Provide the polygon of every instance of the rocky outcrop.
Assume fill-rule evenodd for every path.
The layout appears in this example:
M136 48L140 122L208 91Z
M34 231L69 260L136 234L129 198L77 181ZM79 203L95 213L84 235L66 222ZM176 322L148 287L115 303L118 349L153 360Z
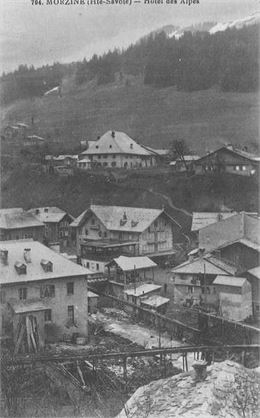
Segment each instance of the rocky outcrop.
M249 418L257 417L260 405L259 403L260 387L260 375L258 370L249 370L238 364L230 361L226 361L221 363L216 363L208 367L205 379L200 381L196 380L194 371L180 374L169 378L152 382L148 385L139 388L129 400L117 418L156 418L161 417L165 418L176 417L189 418L198 416L204 418L213 416L226 418L243 417Z

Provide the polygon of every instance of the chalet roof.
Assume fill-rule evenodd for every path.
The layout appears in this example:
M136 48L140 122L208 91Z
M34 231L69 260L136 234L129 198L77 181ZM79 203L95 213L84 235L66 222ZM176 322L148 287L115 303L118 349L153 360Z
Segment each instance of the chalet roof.
M170 299L168 298L163 297L159 295L151 295L151 296L144 298L143 297L141 303L145 305L147 305L154 308L157 308L164 305L170 301Z
M127 154L147 156L151 155L151 153L132 139L126 133L117 131L108 131L99 139L90 145L88 149L82 152L83 155L104 154Z
M172 273L191 274L198 274L221 275L229 275L236 272L236 268L210 255L209 256L196 259L191 261L187 261L172 269Z
M258 266L256 267L249 270L248 269L248 273L250 273L250 274L258 279L260 279L260 266Z
M125 294L138 297L149 293L158 290L158 291L160 290L162 286L153 284L144 284L135 288L129 289L124 291Z
M71 225L73 227L77 227L85 220L88 215L95 214L97 217L108 230L121 231L142 232L146 230L151 224L155 220L162 214L166 216L175 224L180 227L180 225L166 213L164 209L137 208L131 207L115 206L111 206L91 205L89 210L85 211L77 218L74 221Z
M244 212L241 212L224 220L207 226L199 230L199 246L206 249L206 251L211 251L218 248L222 248L228 245L234 244L235 241L259 251L260 247L260 219L253 215L250 215Z
M236 212L193 212L192 221L191 231L197 231L209 225L226 219L238 213Z
M25 211L21 208L10 208L6 209L0 209L0 228L3 229L15 229L24 228L37 227L44 226L44 224L39 220L35 218L32 214Z
M0 242L0 248L3 248L8 251L7 263L0 260L0 283L3 284L18 283L36 281L57 278L71 278L80 276L83 277L93 273L91 271L69 260L45 246L39 242L30 240L21 240L17 241L4 241ZM25 264L27 268L26 274L18 274L14 266L17 261ZM42 258L53 263L53 271L44 271L44 270L41 264ZM30 249L30 256L31 262L27 263L24 258L24 249Z
M135 257L131 257L121 256L112 260L119 266L121 270L126 271L138 270L143 269L156 267L157 265L156 263L152 261L149 257L145 256Z
M238 149L234 147L228 146L222 146L216 150L209 153L200 158L197 162L200 163L200 161L206 159L206 158L218 153L219 152L224 150L225 151L233 154L236 156L238 156L248 160L248 161L255 162L260 162L260 157L256 155L243 150Z
M49 207L45 207L33 208L29 210L28 209L28 213L32 214L35 218L42 222L51 223L57 223L61 221L67 213L63 210L57 207ZM69 216L72 218L71 214Z
M244 278L240 277L228 276L218 275L213 282L214 285L223 285L235 287L242 287L247 280Z

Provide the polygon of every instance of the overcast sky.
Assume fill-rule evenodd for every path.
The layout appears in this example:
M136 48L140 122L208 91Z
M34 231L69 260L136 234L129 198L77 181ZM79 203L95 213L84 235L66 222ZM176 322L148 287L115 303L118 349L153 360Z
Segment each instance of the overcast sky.
M32 6L32 0L0 0L1 8L0 50L2 71L9 71L14 69L20 64L25 64L38 66L47 63L51 63L55 61L66 62L88 58L95 53L99 54L115 47L125 47L151 31L165 25L170 24L184 26L199 22L210 21L224 22L247 16L259 10L259 0L201 0L199 5L188 6L183 4L167 5L136 4L131 6L114 5L90 6L64 6ZM42 0L45 4L48 0Z

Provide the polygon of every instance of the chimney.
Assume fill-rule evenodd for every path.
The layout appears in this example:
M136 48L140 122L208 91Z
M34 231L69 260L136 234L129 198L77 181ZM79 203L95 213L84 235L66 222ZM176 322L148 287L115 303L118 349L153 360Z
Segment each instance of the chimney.
M14 265L14 266L16 270L19 275L24 274L28 273L27 272L27 266L23 263L19 261L16 261Z
M29 248L25 248L24 251L24 259L26 263L31 263L31 249Z
M7 264L8 258L8 250L4 248L1 248L0 251L0 258L3 264Z
M111 134L112 138L115 138L115 131L112 131Z
M204 360L198 360L192 364L192 368L193 367L195 372L194 379L197 383L198 382L205 380L207 376L207 362Z

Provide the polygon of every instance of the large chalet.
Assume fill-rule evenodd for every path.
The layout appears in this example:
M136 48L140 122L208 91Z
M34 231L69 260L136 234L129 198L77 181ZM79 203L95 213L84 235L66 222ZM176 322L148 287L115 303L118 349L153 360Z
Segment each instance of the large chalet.
M108 240L113 244L118 243L122 244L125 243L129 246L132 243L135 247L134 255L148 255L171 253L173 250L173 244L178 243L182 241L181 226L163 209L137 208L132 207L112 206L91 205L90 208L85 211L71 223L72 233L72 237L77 245L78 255L80 255L80 244L83 242L97 241L98 242L105 241L107 245Z
M91 162L92 167L121 168L141 168L156 166L156 159L158 156L157 152L148 149L139 144L123 132L113 131L108 131L96 141L92 141L88 149L79 155L79 159L86 158Z

